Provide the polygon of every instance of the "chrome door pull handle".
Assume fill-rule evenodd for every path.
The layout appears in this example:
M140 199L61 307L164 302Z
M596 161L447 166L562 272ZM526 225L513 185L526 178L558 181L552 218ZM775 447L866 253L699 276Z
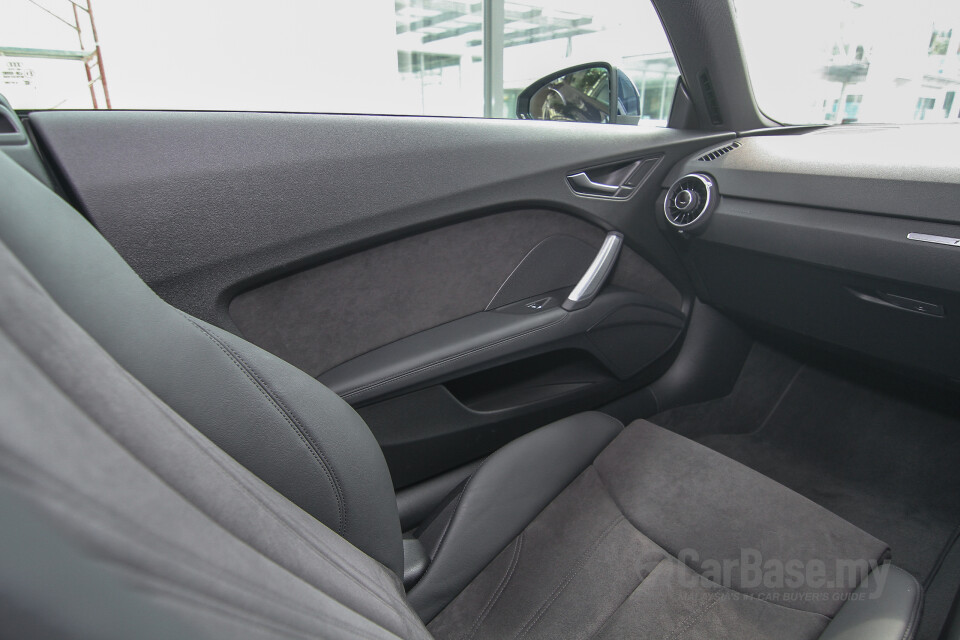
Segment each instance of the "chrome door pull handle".
M580 172L567 177L571 184L587 193L592 192L610 195L614 195L621 189L620 185L613 185L595 182L584 172Z
M571 311L586 307L596 296L612 272L621 248L623 239L622 233L610 232L606 237L597 255L587 270L561 306L564 310Z

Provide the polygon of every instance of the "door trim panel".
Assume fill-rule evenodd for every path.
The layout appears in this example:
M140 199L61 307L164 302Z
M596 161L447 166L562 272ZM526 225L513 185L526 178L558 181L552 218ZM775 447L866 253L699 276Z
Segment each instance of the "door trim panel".
M650 211L663 177L674 162L705 146L733 138L733 133L708 134L670 129L548 122L445 118L273 113L46 111L28 115L38 139L79 200L78 205L152 288L171 304L212 323L236 331L226 309L231 299L243 290L342 255L456 221L504 210L533 206L576 215L605 229L624 232L626 242L683 289L687 278L676 255L658 232ZM652 154L665 155L629 201L580 198L566 186L566 176L583 168Z

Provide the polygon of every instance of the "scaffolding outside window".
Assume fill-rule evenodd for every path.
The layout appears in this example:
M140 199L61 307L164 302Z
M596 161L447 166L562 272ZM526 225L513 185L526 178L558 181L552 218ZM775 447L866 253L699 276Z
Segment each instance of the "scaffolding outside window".
M195 0L7 0L6 18L0 25L0 90L18 109L79 108L258 110L494 117L514 117L516 96L533 81L558 69L586 62L605 60L623 69L636 83L642 97L643 120L664 125L679 73L657 15L650 4L633 0L528 0L524 2L455 0L332 0L328 2Z
M50 26L61 29L57 38L49 38L50 42L73 44L73 48L46 48L39 46L6 46L0 41L0 55L7 60L0 73L1 86L10 90L15 87L35 88L41 80L41 73L34 67L39 64L49 70L56 67L38 61L72 62L82 67L85 77L85 87L92 108L112 108L95 20L90 0L67 0L58 7L59 11L53 10L37 0L22 0L33 7L38 21L46 20ZM76 92L76 88L64 86L59 100L48 104L48 108L59 108L69 101L71 92ZM62 38L66 30L70 33L69 39Z

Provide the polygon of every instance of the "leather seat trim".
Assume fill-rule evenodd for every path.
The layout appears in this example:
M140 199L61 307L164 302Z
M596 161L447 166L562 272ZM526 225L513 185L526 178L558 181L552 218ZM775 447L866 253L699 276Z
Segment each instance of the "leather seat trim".
M263 379L241 356L222 342L191 318L184 313L184 317L204 335L217 345L227 356L244 374L250 382L267 400L297 435L316 461L331 487L338 505L338 521L335 530L338 535L344 536L347 519L345 502L342 487L333 469L320 447L300 422L287 408L283 401L272 392Z
M910 640L916 634L923 605L923 588L912 574L894 565L887 563L873 570L862 582L843 605L821 636L821 640Z
M463 640L470 640L476 633L499 600L515 573L523 547L524 534L522 532L513 543L514 547L510 562L507 569L491 596L489 600L485 603L484 607L465 635Z
M449 517L437 517L418 534L427 550L434 549L431 565L408 594L408 600L423 620L428 621L437 615L489 562L518 536L535 516L569 485L623 429L623 425L611 416L594 411L569 417L531 432L515 440L488 457L467 480L458 499L448 509Z
M0 201L0 237L61 308L131 374L232 457L320 521L399 575L403 569L403 554L396 496L381 448L359 416L345 402L301 370L265 352L237 336L177 310L156 296L103 238L76 210L0 153L0 182L10 186ZM325 456L326 468L316 459Z

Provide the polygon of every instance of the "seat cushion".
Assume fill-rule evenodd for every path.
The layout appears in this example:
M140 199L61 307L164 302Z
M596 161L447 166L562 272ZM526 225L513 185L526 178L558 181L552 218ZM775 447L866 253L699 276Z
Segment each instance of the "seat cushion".
M682 638L815 638L872 569L888 558L887 545L799 495L732 460L687 439L641 420L628 426L518 535L427 626L436 638L635 637Z

